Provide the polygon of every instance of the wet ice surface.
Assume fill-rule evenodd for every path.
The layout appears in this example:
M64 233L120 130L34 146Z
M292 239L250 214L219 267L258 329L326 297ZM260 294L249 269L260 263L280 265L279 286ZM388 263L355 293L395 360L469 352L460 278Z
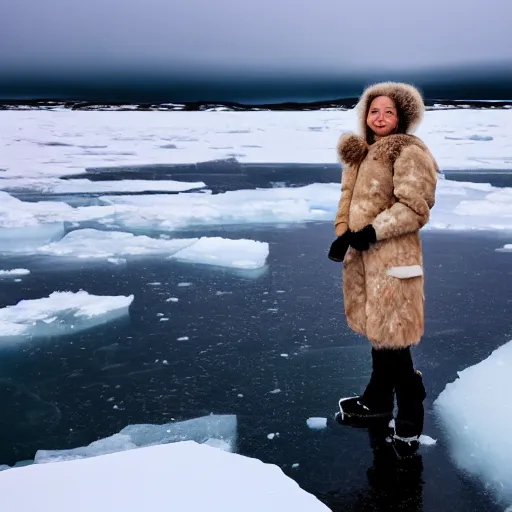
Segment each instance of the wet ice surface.
M0 308L24 298L37 298L63 288L100 295L135 295L129 318L83 333L3 348L0 359L0 400L4 407L0 420L0 464L33 458L37 449L63 449L83 446L121 431L126 425L146 423L160 424L213 414L237 414L237 452L278 464L292 479L330 503L334 510L378 510L403 498L405 510L444 511L503 510L476 480L459 472L449 459L447 443L433 413L432 402L459 371L482 360L508 340L510 254L495 251L511 240L501 234L452 234L424 232L427 279L427 336L415 352L417 366L424 372L428 394L425 434L439 440L435 446L422 446L422 464L407 469L409 481L398 488L376 472L366 475L373 461L368 432L332 424L338 396L359 392L368 380L370 368L369 344L348 330L342 312L340 268L324 256L333 233L330 223L275 227L208 228L208 236L255 239L270 243L268 266L258 274L158 259L128 261L120 267L103 261L86 262L80 267L53 264L43 256L0 257L0 269L25 268L32 272L20 282L3 280ZM327 428L313 430L307 423L308 418L328 418ZM385 462L386 479L394 467ZM199 233L191 231L183 235L194 237Z

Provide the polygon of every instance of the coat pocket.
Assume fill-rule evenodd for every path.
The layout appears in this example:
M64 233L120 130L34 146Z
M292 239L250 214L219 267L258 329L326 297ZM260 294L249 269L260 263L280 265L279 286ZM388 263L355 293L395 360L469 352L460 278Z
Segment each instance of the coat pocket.
M406 279L423 276L423 269L421 265L410 265L408 266L399 266L391 267L387 269L387 274L392 277L400 279Z

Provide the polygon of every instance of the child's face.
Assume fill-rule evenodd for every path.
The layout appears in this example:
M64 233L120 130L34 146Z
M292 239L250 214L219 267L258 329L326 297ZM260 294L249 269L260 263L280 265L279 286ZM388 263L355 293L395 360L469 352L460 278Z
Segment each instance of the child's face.
M369 128L378 136L386 136L394 132L398 125L398 113L395 105L392 99L386 96L379 96L373 100L368 111L366 122Z

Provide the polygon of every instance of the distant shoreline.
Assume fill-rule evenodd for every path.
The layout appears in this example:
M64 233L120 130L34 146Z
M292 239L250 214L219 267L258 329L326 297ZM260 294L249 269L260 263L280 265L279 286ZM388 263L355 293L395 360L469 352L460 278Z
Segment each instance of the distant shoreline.
M301 111L324 110L350 110L357 104L357 98L347 98L327 101L305 102L294 102L259 104L248 104L232 102L214 102L160 103L93 102L89 101L53 100L0 100L0 110L63 110L102 111L263 111ZM479 100L453 100L431 99L424 101L428 110L471 109L512 109L512 100L495 100L491 101Z

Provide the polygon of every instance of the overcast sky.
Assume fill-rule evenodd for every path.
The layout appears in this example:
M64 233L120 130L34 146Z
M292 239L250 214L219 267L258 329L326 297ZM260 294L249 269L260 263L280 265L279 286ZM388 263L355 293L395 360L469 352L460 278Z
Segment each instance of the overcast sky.
M349 73L357 70L384 69L395 70L507 60L512 63L512 0L425 0L422 4L409 0L372 0L347 2L342 0L192 0L2 0L0 7L0 65L3 73L12 73L15 65L20 70L35 68L74 70L93 64L99 67L130 69L153 68L175 71L187 66L200 72L207 66L232 70L323 71L330 73Z

